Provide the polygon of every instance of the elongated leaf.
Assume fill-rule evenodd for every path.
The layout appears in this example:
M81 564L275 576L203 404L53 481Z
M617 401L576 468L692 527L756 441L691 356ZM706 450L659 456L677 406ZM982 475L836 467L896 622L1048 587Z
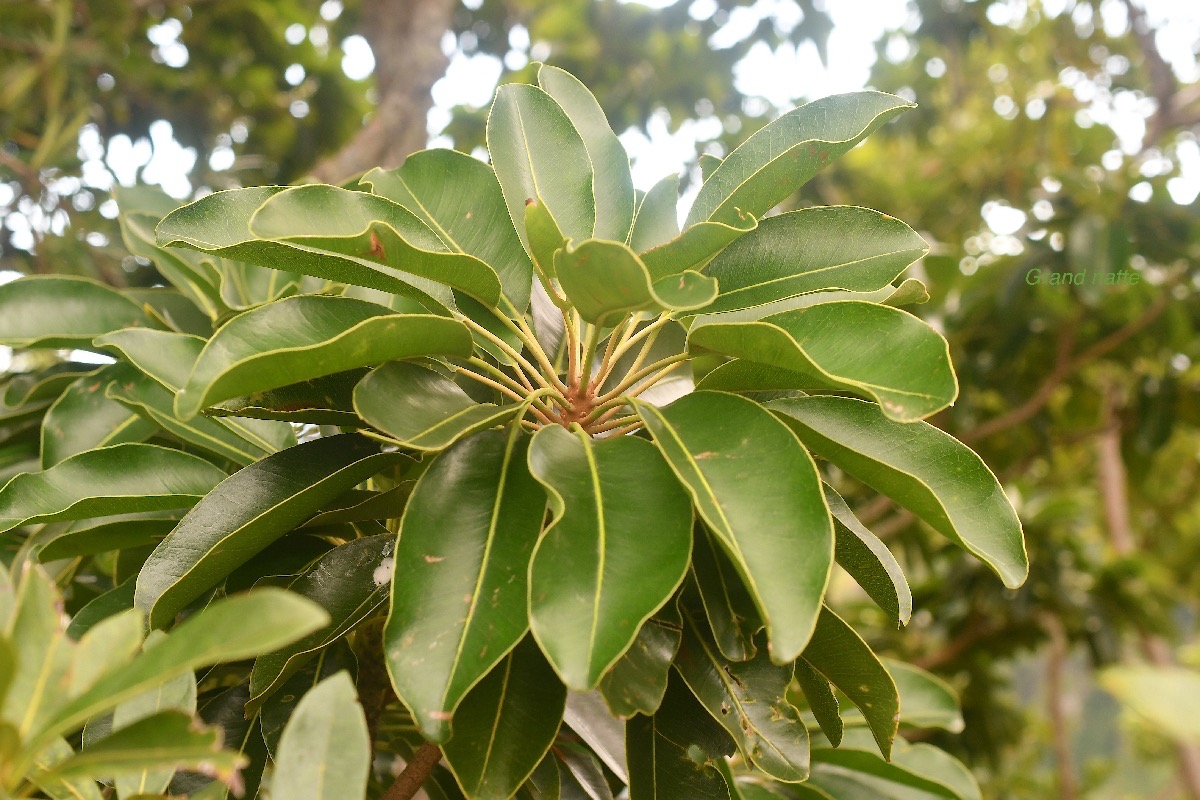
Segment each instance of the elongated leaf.
M355 409L360 417L407 448L432 451L442 450L461 437L502 424L524 410L524 406L519 404L500 406L488 403L476 403L454 381L426 367L404 362L391 362L376 369L359 383L354 392Z
M595 690L586 693L568 692L563 721L621 781L628 782L623 721L611 713L599 691Z
M217 404L204 412L213 416L249 417L258 419L355 427L363 427L364 423L359 419L353 408L353 391L358 382L369 372L367 368L359 368L277 388L232 398Z
M437 302L444 306L454 304L449 289L428 279L375 262L366 256L360 257L332 253L294 242L261 240L250 233L249 224L252 216L266 201L288 187L258 187L217 192L177 209L162 220L156 228L158 244L170 247L186 247L241 260L273 269L289 270L341 283L347 283Z
M637 412L681 482L687 487L702 518L736 565L767 626L771 659L777 663L790 663L803 649L815 625L833 561L833 530L815 466L799 440L787 436L764 409L746 398L711 392L694 392L660 409L635 400Z
M481 681L464 698L455 716L454 736L442 746L445 758L465 794L473 799L510 798L533 772L551 746L561 723L566 692L534 642L527 637Z
M627 153L609 124L598 102L585 85L568 72L548 65L540 65L537 76L539 86L551 96L566 113L584 143L593 170L593 189L596 217L594 234L596 238L624 242L629 235L634 216L635 196Z
M37 372L10 375L7 382L2 384L4 392L0 396L0 406L12 408L57 399L74 381L95 370L94 366L69 362L65 362Z
M374 304L345 297L305 296L282 300L246 313L224 326L206 345L176 401L176 411L182 419L192 418L203 407L241 395L285 386L318 377L387 361L436 354L470 355L473 347L468 329L457 321L433 315L398 315Z
M144 651L125 668L103 676L85 693L73 699L57 712L34 741L35 745L53 736L75 730L89 718L184 672L219 662L246 659L277 649L328 624L328 614L311 602L281 590L267 587L251 593L218 600L181 623L158 645Z
M81 752L54 765L46 777L57 780L110 777L122 778L137 774L149 768L157 768L172 772L180 768L203 769L225 781L231 781L242 760L237 753L221 750L221 732L213 727L196 731L190 715L176 711L164 711L136 722L105 737Z
M760 217L790 195L815 174L883 124L914 105L898 97L878 92L858 92L827 97L805 105L785 114L762 128L729 154L704 182L687 217L687 225L707 220L730 221L740 212Z
M183 387L194 364L207 341L199 336L142 328L129 328L98 337L93 341L96 346L118 354L166 388L175 391Z
M351 647L342 639L323 649L307 662L276 692L267 698L261 710L261 734L267 749L273 758L277 754L282 733L300 700L317 685L340 671L345 671L355 680L358 673L358 662Z
M267 759L267 752L258 714L247 719L243 708L248 697L248 686L244 682L208 698L200 704L199 715L206 724L221 727L224 748L236 751L249 759L249 764L240 771L243 797L255 798ZM202 774L176 774L167 793L173 795L186 794L191 798L210 800L226 800L235 796L228 785L217 783Z
M701 270L718 254L731 243L756 228L757 222L753 215L737 215L727 222L701 222L688 227L676 237L658 245L643 253L641 257L651 277L656 280L688 270Z
M195 676L186 672L167 682L123 702L114 709L112 721L112 731L118 731L128 727L141 720L164 711L175 710L183 713L190 717L195 714L197 697ZM140 794L156 794L165 791L174 772L174 764L164 768L148 769L118 777L115 782L120 797L129 797ZM153 646L153 635L147 642L147 646Z
M276 757L271 787L271 796L299 800L323 800L334 797L347 800L361 800L365 795L371 760L371 749L366 720L349 673L340 672L316 686L301 700L283 733Z
M838 798L894 800L932 800L936 798L950 798L954 800L980 800L981 794L978 784L965 766L947 753L931 745L921 743L910 745L898 740L890 762L885 761L874 751L865 732L848 730L841 746L835 749L821 748L813 751L812 784Z
M600 762L587 748L580 744L560 742L555 747L553 752L558 758L562 797L572 800L615 800L612 791Z
M638 205L635 219L627 242L635 252L643 253L673 240L680 235L677 206L679 187L679 175L668 175L660 180L647 192Z
M681 272L653 282L647 268L633 251L621 243L593 239L559 251L555 259L556 273L564 291L584 319L602 327L632 311L647 310L660 311L664 310L681 311L701 308L711 303L717 294L716 282L694 271Z
M953 733L960 733L965 728L957 693L951 686L938 677L913 665L884 657L883 663L893 678L902 701L900 715L900 724L926 728L937 727Z
M136 575L91 600L73 616L67 630L68 636L78 640L93 628L109 618L134 609L133 598ZM142 611L138 610L139 628L144 624Z
M106 552L157 543L175 526L182 515L182 511L162 511L114 515L81 520L69 524L63 532L47 542L38 552L38 560L43 563L60 559Z
M666 688L671 664L679 647L682 631L681 617L674 603L669 603L644 624L630 648L601 679L599 689L610 711L618 717L628 718L637 713L652 715L660 705Z
M0 490L0 532L30 523L89 518L102 515L190 507L226 476L223 472L201 458L175 450L147 444L125 443L77 454L42 472L18 475Z
M347 434L317 439L272 455L234 474L214 488L154 550L139 574L135 599L137 606L147 611L152 629L166 625L177 613L270 543L297 526L333 498L405 457L397 453L380 453L377 445L357 435Z
M754 637L764 626L754 601L737 569L712 536L702 526L698 526L694 538L692 570L697 599L702 605L718 649L727 660L734 661L746 661L757 653Z
M876 399L888 417L904 423L922 419L950 405L957 396L958 388L945 339L921 320L901 310L859 301L830 302L769 316L757 321L701 324L691 328L688 346L712 350L719 353L811 376L830 388L847 390Z
M94 337L122 328L150 324L140 307L114 289L89 278L59 275L25 277L0 286L0 344L23 348L40 347L63 348L78 347L89 348Z
M369 259L463 291L491 307L497 304L501 287L496 271L477 257L448 248L429 227L411 211L383 196L311 183L287 189L268 197L250 219L250 231L259 238L285 241L348 257Z
M652 716L637 715L626 723L626 749L629 755L630 800L669 800L686 797L690 800L729 800L730 792L720 765L725 755L734 751L734 744L727 733L716 724L678 676L673 674L659 710Z
M761 220L758 229L734 241L705 267L704 273L719 280L721 294L705 312L712 313L751 307L813 291L833 289L861 292L875 291L891 284L908 266L929 251L927 243L903 222L875 211L849 206L807 208Z
M0 717L12 723L18 736L25 740L66 702L72 663L73 644L66 635L64 622L56 605L61 601L50 578L41 569L29 569L24 575L18 588L11 624L7 632L11 642L16 646L14 670L9 681L0 711Z
M532 278L532 265L522 247L496 176L490 166L466 154L447 149L420 151L407 157L400 168L393 170L373 169L360 180L375 193L400 204L421 219L438 237L447 248L474 256L494 269L498 274L504 294L519 311L528 307Z
M396 580L391 582L391 604L384 636L387 667L398 696L408 705L425 738L440 743L449 737L452 714L466 693L523 637L527 629L527 575L531 553L539 535L545 509L545 495L529 473L526 463L530 440L515 426L508 432L484 431L457 442L436 459L419 481L403 517L395 558Z
M774 665L764 650L751 660L738 663L727 663L712 642L705 637L701 621L695 617L695 610L685 608L683 638L675 665L685 682L709 713L732 736L743 756L759 770L777 780L790 783L802 782L807 776L809 764L809 736L797 710L786 698L787 689L793 678L793 665Z
M564 236L579 242L594 235L597 216L592 165L584 142L563 109L542 89L527 85L509 84L499 87L487 120L486 133L488 150L511 217L526 249L530 250L524 224L524 210L527 200L532 199L547 207Z
M835 559L881 608L888 613L897 627L907 625L912 613L912 596L906 579L895 558L883 543L857 519L844 500L835 490L827 485L823 489L835 523Z
M844 724L840 713L839 702L829 681L804 659L800 658L795 662L794 669L796 681L823 733L833 746L839 746L844 732Z
M230 429L225 421L208 419L204 417L181 420L174 414L173 406L175 398L172 392L146 376L130 364L114 364L105 392L107 397L142 415L153 423L184 441L243 466L257 460L274 451L258 442L252 443ZM284 433L291 434L290 428Z
M889 757L898 726L900 700L895 683L884 666L858 634L826 606L822 611L812 638L803 655L805 661L822 674L861 710L884 758Z
M158 431L158 425L107 396L105 389L120 370L120 365L110 365L92 374L81 377L71 384L47 411L41 426L41 464L43 469L48 469L70 457L93 449L122 443L143 441Z
M529 451L530 472L546 487L554 518L536 547L530 569L530 624L534 635L568 688L587 692L631 645L643 623L668 600L683 578L690 558L692 516L688 498L652 445L641 438L623 437L594 441L581 432L573 434L558 426L545 426L536 433Z
M75 752L64 739L59 738L55 740L36 757L34 763L36 770L29 780L54 800L104 800L96 781L88 778L64 779L53 778L49 774L54 766L72 757Z
M302 527L309 528L348 522L391 519L400 517L412 493L414 485L412 481L405 481L393 488L382 492L375 492L363 490L351 490L340 497L316 515L305 522Z
M386 534L355 540L334 548L319 559L310 571L288 583L287 589L318 603L330 616L331 624L280 650L257 658L251 673L248 712L255 711L266 697L278 689L315 653L343 636L385 602L390 575L390 563L396 537Z
M768 406L792 427L808 447L873 488L888 495L992 568L1009 587L1020 586L1029 571L1020 521L993 474L977 455L947 434L925 423L900 424L887 419L875 404L838 397L812 397L773 401Z

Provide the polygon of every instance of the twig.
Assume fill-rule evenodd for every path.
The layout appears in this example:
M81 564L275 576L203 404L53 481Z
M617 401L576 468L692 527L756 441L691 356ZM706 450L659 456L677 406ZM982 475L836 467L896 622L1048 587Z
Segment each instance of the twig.
M382 796L380 800L411 800L432 773L433 769L441 761L442 753L439 747L426 741L414 754L396 780Z

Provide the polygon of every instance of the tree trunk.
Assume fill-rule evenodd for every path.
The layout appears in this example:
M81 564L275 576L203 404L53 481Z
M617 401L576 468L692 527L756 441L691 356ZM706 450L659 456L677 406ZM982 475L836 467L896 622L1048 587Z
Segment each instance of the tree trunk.
M441 38L450 25L458 0L362 0L360 30L370 44L374 55L378 106L368 122L343 148L314 167L310 175L322 182L337 183L374 167L396 167L410 153L425 147L427 139L426 116L432 105L431 88L445 72L449 60L441 49Z

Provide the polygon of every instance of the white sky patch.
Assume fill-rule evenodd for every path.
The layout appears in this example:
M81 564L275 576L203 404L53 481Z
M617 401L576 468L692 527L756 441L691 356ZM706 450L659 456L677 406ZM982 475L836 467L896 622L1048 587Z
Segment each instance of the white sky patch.
M481 54L469 56L455 50L445 75L432 86L432 96L435 104L444 108L451 108L456 105L465 105L480 109L490 103L503 69L501 62L493 56Z
M375 60L369 44L363 36L355 34L346 38L342 42L343 57L341 64L343 72L352 80L364 80L371 75L375 67Z

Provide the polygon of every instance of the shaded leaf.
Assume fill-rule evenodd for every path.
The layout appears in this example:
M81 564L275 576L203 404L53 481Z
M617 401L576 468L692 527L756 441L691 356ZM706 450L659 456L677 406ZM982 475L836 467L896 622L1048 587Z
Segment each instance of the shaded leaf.
M41 427L41 464L43 469L47 469L72 456L94 449L127 442L140 442L153 436L158 430L159 426L109 397L105 389L126 365L114 364L79 378L63 392L45 414Z
M638 204L636 216L627 242L635 252L642 253L667 243L680 235L677 206L679 187L679 175L665 175L645 195Z
M809 782L835 797L851 800L931 800L935 798L951 798L955 800L980 800L981 792L974 778L965 766L947 753L931 745L921 743L909 745L901 740L897 742L890 763L881 758L864 732L848 730L841 746L836 749L821 748L813 750L813 771Z
M756 633L763 628L763 623L743 580L727 555L722 551L712 535L701 525L695 531L693 555L691 568L698 600L702 605L718 649L730 661L744 661L755 656L757 650L754 640Z
M347 800L360 800L365 796L371 760L371 749L366 720L349 673L340 672L318 684L304 695L284 730L276 755L271 787L272 796L294 800L318 800L335 797Z
M827 679L804 659L800 658L795 663L795 678L822 732L835 748L840 744L844 730L844 726L839 707L839 703L832 686Z
M599 685L599 690L612 714L626 719L637 713L653 714L660 704L666 688L670 667L680 644L682 621L675 603L668 603L643 625L629 650L603 676Z
M0 286L0 344L18 348L47 347L55 348L90 347L94 337L122 328L147 325L148 321L138 304L120 294L117 290L90 278L61 275L25 276Z
M887 547L857 519L844 500L835 490L827 485L823 489L835 524L835 559L856 581L879 607L887 612L896 627L907 625L912 613L912 595L903 571Z

